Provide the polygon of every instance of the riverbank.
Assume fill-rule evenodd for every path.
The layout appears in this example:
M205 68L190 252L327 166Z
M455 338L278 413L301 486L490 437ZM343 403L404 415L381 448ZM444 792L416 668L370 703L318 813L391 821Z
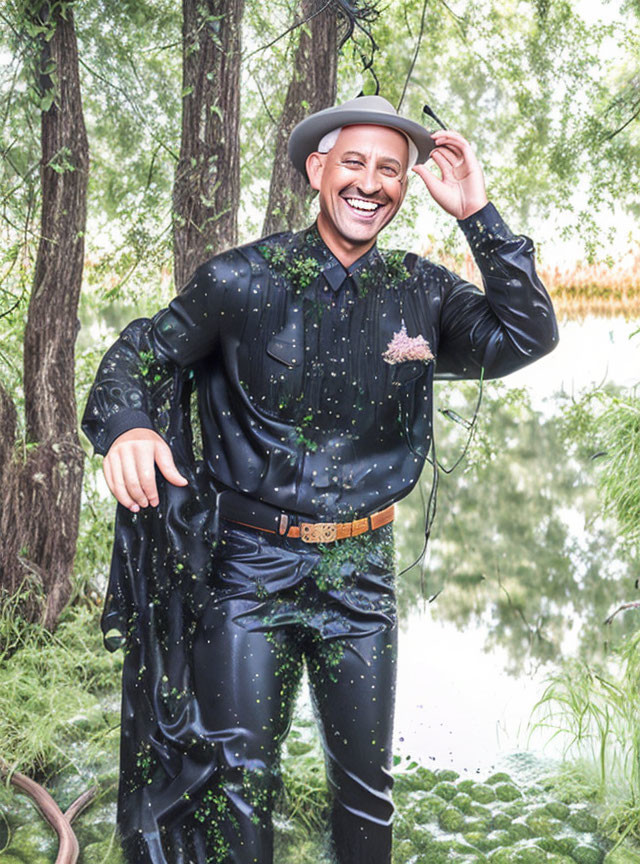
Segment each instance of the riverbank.
M398 756L394 771L395 814L393 864L437 864L452 861L478 864L639 864L640 854L628 845L611 853L613 842L605 838L595 802L584 800L581 786L549 780L525 787L504 771L485 778L463 778L454 771L401 763ZM312 721L303 719L294 723L283 752L283 774L286 791L275 812L276 842L275 859L281 864L328 864L326 825L330 806L324 779L324 764ZM106 738L101 758L85 761L90 748L82 743L71 750L68 770L50 780L49 789L63 811L88 786L97 785L100 791L92 805L73 822L81 849L79 864L124 864L114 834L117 787L117 733ZM3 864L53 864L57 849L56 838L27 798L3 786L0 790L0 852ZM118 714L116 700L104 707L102 721L88 715L82 719L88 736L99 732L104 722L116 726Z

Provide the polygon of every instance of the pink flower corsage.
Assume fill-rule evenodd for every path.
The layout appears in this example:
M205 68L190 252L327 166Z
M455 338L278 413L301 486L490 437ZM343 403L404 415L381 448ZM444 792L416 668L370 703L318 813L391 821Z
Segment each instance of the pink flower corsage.
M420 335L413 337L408 337L405 324L403 319L401 329L393 334L393 337L388 344L386 351L382 355L384 360L391 364L397 364L406 361L410 361L421 360L428 363L435 358L427 341Z

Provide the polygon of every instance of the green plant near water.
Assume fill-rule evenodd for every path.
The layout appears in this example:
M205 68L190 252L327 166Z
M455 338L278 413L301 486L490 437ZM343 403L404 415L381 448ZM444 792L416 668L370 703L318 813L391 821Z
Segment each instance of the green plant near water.
M549 677L546 689L534 708L532 728L547 728L553 738L560 736L564 743L564 756L573 758L573 771L578 771L583 782L593 787L599 800L607 812L606 829L613 836L622 837L628 834L640 839L640 630L614 650L607 667L598 667L575 660L567 661L560 671Z
M606 467L601 476L599 485L603 495L603 503L606 511L617 518L622 533L631 540L636 541L640 538L640 399L630 394L627 398L613 398L600 419L601 433L606 452Z

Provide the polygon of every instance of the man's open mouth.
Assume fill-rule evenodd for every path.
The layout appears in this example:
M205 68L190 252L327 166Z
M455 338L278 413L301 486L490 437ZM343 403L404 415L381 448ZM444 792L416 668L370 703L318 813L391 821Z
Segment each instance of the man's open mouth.
M346 202L351 210L356 212L360 216L371 218L376 214L378 210L385 206L384 204L375 201L349 196L341 196Z

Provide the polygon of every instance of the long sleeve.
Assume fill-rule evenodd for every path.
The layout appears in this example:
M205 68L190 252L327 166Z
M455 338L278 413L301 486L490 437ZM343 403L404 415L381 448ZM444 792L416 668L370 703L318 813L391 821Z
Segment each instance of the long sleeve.
M218 344L220 328L225 312L229 313L228 295L239 293L228 290L232 284L237 287L242 269L248 270L246 262L238 256L236 250L230 250L202 264L184 288L170 303L151 318L137 318L125 327L116 341L107 351L101 361L84 410L81 427L93 445L95 454L105 455L117 437L131 428L146 428L158 430L151 411L152 397L161 388L169 386L177 369L182 370L214 352Z
M480 210L458 223L466 236L482 277L485 292L441 266L436 267L442 288L440 299L440 329L436 366L437 377L479 378L484 366L484 378L496 378L517 370L549 353L558 343L557 321L549 295L536 273L533 241L526 236L513 234L491 202Z

